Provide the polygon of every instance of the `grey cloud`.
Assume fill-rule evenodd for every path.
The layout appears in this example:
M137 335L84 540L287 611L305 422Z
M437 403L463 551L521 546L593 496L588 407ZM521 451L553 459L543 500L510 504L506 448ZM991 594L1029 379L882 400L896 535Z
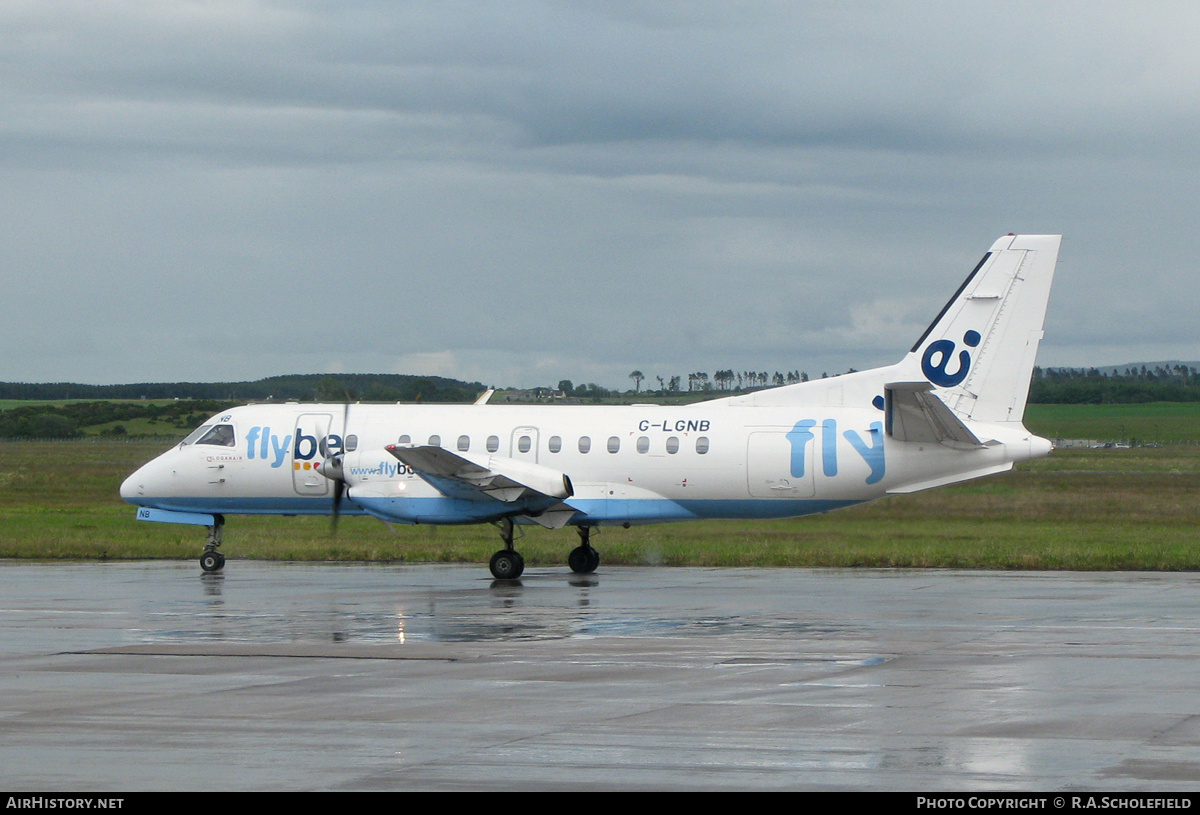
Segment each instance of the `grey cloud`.
M337 114L352 131L379 123L369 114L430 115L496 122L483 136L505 131L531 145L659 141L727 141L782 146L836 145L926 151L994 149L1054 150L1171 140L1171 126L1194 126L1200 66L1183 33L1199 14L1185 5L1154 9L1033 4L999 7L932 4L858 9L767 4L729 11L700 4L694 14L678 8L664 27L661 17L603 5L542 3L464 4L440 3L303 5L211 4L204 8L176 3L114 8L103 4L53 4L9 19L8 58L25 66L5 84L18 94L63 96L84 105L102 100L176 103L237 128L249 108L269 108L303 130L306 117Z
M7 354L0 379L122 380L244 378L329 367L384 371L406 363L502 384L551 384L564 377L624 386L629 369L668 375L719 367L836 370L886 362L903 352L993 239L1009 230L1067 234L1043 355L1048 364L1075 364L1093 346L1111 363L1125 341L1157 358L1196 358L1197 331L1183 304L1200 294L1192 260L1200 65L1188 38L1200 14L1188 5L996 4L584 3L46 3L0 8L0 265L11 279L9 320L0 330Z

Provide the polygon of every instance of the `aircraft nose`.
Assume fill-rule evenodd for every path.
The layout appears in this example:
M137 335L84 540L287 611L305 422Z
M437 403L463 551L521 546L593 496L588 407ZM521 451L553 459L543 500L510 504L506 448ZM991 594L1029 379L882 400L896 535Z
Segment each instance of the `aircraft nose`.
M120 495L123 500L134 505L146 505L147 499L162 494L164 486L163 482L164 468L161 456L145 464L124 480L120 488Z
M125 479L121 485L120 490L120 495L122 499L129 503L134 504L138 504L138 496L144 492L144 486L140 481L145 468L143 467L136 471Z

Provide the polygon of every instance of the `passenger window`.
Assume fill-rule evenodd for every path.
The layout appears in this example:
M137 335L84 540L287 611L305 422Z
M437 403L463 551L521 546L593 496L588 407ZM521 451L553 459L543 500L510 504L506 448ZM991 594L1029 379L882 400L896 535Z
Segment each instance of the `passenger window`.
M590 451L591 443L590 437L586 436L581 436L578 442L578 446L579 452L585 454Z
M352 434L345 436L344 447L345 452L352 452L356 450L358 441L357 436L358 435Z
M644 436L637 439L637 453L644 454L648 452L650 445L650 439Z
M671 436L666 441L666 449L669 454L676 454L679 449L679 441L678 437Z
M212 445L232 447L235 445L234 431L232 425L222 424L213 427L196 442L196 444Z
M522 435L518 441L518 450L522 453L528 453L531 448L531 438L527 435Z
M435 434L430 436L428 440L428 446L441 447L441 440L440 435Z
M470 443L470 438L466 435L462 435L458 437L457 446L458 451L463 452L469 451Z
M492 453L497 452L499 445L499 441L498 436L492 435L486 439L486 450Z
M607 449L609 453L617 453L620 448L620 438L616 436L608 438Z
M562 440L560 436L551 436L548 441L548 449L550 453L557 453L561 451L562 444Z
M709 450L709 438L702 436L696 439L696 452L701 455L706 454Z
M398 440L398 444L411 444L411 437L406 434L400 436Z

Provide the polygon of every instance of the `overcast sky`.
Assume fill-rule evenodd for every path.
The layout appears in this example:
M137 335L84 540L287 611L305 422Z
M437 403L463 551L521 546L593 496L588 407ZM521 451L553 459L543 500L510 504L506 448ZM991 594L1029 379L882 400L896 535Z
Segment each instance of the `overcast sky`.
M1200 357L1196 239L1200 172L1200 5L1188 3L522 2L136 2L9 0L0 5L0 274L3 280L0 381L100 383L245 380L286 373L375 372L438 374L504 386L554 385L563 378L625 388L635 367L649 379L724 368L835 373L897 361L996 238L1011 231L1065 235L1039 363L1075 366Z

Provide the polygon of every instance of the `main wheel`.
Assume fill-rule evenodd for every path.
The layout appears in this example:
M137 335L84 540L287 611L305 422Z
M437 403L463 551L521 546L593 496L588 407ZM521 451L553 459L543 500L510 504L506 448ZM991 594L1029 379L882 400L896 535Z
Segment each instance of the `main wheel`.
M595 571L599 564L599 556L595 549L589 547L579 546L572 550L568 556L568 565L573 572L581 574L587 574Z
M223 568L225 560L224 556L220 553L214 550L210 550L203 553L200 558L200 563L202 570L209 573L218 571Z
M523 557L514 550L498 550L492 557L489 566L491 573L496 579L509 580L519 578L523 572L524 568Z

